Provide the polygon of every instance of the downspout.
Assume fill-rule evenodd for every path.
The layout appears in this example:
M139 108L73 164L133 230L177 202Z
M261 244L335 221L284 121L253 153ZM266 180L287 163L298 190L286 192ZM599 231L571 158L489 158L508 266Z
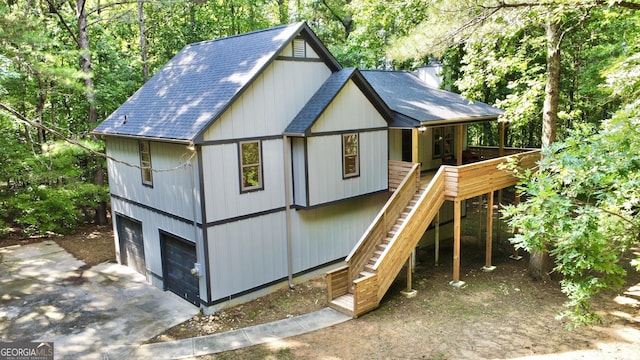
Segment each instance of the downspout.
M192 202L192 213L193 219L192 223L194 232L194 243L198 244L197 243L198 238L197 221L197 208L196 201L197 203L196 182L196 168L194 163L197 159L196 158L197 152L194 144L190 143L186 148L192 153L189 159L188 165L191 169L191 174L190 178L191 182Z
M289 139L288 135L283 135L283 149L284 165L283 163L284 173L285 206L286 220L286 230L287 252L288 283L290 289L294 289L293 276L293 261L292 246L291 223L291 193L290 195L291 187L291 179L289 170L291 169L291 160L290 151L287 146Z
M192 152L188 165L191 169L191 174L190 178L191 182L192 202L192 213L193 219L192 223L194 234L194 242L196 245L196 255L198 251L198 237L199 233L197 225L197 201L198 199L196 187L197 182L196 179L197 174L196 172L197 150L194 144L192 143L186 148ZM201 264L199 268L194 264L194 268L196 269L196 273L193 274L199 278L203 278L204 274L199 272L204 270ZM203 261L206 257L206 249L203 243L203 255L202 253ZM208 266L206 259L204 263ZM197 295L200 297L200 294Z

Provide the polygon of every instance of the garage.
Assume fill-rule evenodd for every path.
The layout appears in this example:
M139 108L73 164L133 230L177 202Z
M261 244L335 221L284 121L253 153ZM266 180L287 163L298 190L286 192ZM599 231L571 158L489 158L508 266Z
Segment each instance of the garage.
M142 231L142 223L121 215L116 215L116 220L120 251L120 260L121 264L126 265L134 269L138 272L146 276L146 268L144 246Z
M200 305L199 294L199 278L190 273L197 261L195 244L175 236L165 233L161 233L163 268L164 289L174 293L195 305Z

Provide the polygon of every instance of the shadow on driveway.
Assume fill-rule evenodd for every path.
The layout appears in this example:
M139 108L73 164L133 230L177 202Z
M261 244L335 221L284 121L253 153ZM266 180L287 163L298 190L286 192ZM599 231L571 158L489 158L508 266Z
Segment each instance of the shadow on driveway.
M165 292L147 283L144 276L127 267L111 263L105 263L89 268L52 241L45 241L40 243L0 248L0 303L0 341L54 341L55 359L121 359L134 346L194 316L199 309L170 292Z

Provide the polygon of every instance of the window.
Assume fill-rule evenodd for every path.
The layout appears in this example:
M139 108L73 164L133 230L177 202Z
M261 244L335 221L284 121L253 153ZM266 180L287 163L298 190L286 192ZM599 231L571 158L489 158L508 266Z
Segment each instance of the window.
M259 190L263 188L262 179L261 143L258 141L248 141L239 143L240 150L241 182L241 191L244 192L255 190Z
M344 134L342 139L343 153L343 178L347 178L352 177L359 176L359 136L356 132L351 134Z
M439 127L437 128L433 128L432 138L433 144L433 158L445 158L450 157L453 153L453 139L454 127Z
M139 151L140 163L141 171L142 183L146 185L153 185L152 172L151 158L150 147L150 141L139 141Z

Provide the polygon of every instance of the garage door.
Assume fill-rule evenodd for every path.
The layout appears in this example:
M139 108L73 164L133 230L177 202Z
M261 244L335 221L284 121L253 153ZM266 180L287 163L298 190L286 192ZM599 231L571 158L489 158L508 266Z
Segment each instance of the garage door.
M174 293L195 305L199 305L199 280L197 276L192 275L191 270L197 261L195 245L185 240L163 233L161 237L163 252L163 276L165 289Z
M146 276L146 270L143 238L142 233L142 225L140 222L127 218L123 216L117 215L116 218L120 249L120 255L121 263L134 269L138 272Z

